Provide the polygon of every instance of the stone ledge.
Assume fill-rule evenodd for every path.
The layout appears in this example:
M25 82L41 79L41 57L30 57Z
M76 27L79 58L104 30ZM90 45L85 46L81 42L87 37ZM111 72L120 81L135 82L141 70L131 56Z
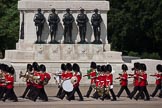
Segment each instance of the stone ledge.
M110 6L109 8L109 2L107 1L46 1L48 0L40 1L34 1L30 0L32 1L19 1L18 4L18 9L21 10L37 10L38 8L42 8L44 10L48 10L52 8L56 8L58 10L65 10L67 7L71 9L72 10L79 10L80 7L84 8L86 10L93 10L94 8L98 8L98 9L103 11L108 10L109 10Z

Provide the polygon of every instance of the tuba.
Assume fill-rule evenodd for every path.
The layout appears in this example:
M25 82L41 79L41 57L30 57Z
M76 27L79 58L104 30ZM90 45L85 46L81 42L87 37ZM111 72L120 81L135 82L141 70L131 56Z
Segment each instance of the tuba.
M109 85L108 87L105 87L105 94L108 95L110 90L110 89Z
M97 87L95 88L99 96L103 96L104 92L104 87Z
M36 84L40 84L41 83L40 76L34 76L33 74L32 78L32 82L34 82Z
M96 87L96 91L97 91L99 96L103 96L103 94L104 94L108 95L109 93L110 87Z

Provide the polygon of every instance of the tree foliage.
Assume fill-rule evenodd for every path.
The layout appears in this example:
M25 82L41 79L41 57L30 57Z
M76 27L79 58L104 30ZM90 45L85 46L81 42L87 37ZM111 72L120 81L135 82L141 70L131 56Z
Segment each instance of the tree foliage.
M152 53L156 52L157 53L162 57L162 45L160 45L162 42L162 12L161 14L162 6L162 0L109 0L110 2L110 10L108 13L108 34L109 40L112 44L112 49L124 52L127 52L132 51L137 52L142 55L143 52Z
M19 14L17 8L17 4L18 0L0 0L0 52L4 54L5 49L11 49L15 48L16 44L17 39L18 41L19 25Z

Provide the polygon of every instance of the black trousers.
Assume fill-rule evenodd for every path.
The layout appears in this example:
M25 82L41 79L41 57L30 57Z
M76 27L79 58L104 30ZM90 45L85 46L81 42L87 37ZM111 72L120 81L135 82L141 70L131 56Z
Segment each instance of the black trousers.
M138 86L134 86L134 88L132 92L130 94L130 99L132 99L137 92L138 91L140 91L140 87ZM143 98L144 100L144 94L142 92L140 96L142 100Z
M93 88L92 87L91 85L90 85L86 95L86 97L89 97L91 93Z
M63 89L64 88L60 87L56 95L57 97L61 97L60 96L62 93Z
M11 99L15 101L18 101L17 97L12 87L11 89L7 89L6 92L5 97L4 95L3 101L5 101L7 99Z
M44 88L37 88L36 87L35 92L34 94L36 95L34 95L32 100L35 102L39 96L41 100L48 101L48 98L45 92Z
M110 89L111 97L112 95L113 100L116 100L116 97L114 92L113 89Z
M161 83L161 87L159 95L159 98L162 98L162 81Z
M139 93L136 95L136 100L138 100L142 93L144 93L146 97L146 100L150 100L150 97L148 92L146 86L141 86L140 89Z
M30 91L31 87L31 85L30 85L28 86L27 86L22 96L22 98L25 98L26 94Z
M97 91L96 90L92 97L96 99L98 99L100 97Z
M33 98L37 89L36 88L35 86L31 85L30 91L28 92L27 97L29 97L29 99L33 100Z
M65 99L64 98L66 94L68 99L70 97L68 96L72 93L71 92L67 92L64 90L63 90L59 98L61 99Z
M40 99L46 101L48 101L48 98L44 88L45 87L41 88L41 93L39 95Z
M156 87L152 94L152 97L154 97L158 91L159 90L161 89L161 85L156 85Z
M120 96L124 90L125 90L129 98L130 96L130 91L127 86L121 86L121 87L117 95L117 97L121 97Z
M79 86L77 86L75 87L74 88L72 92L70 92L68 99L68 100L72 100L75 93L76 91L81 101L83 101L83 97L81 92L80 91Z
M0 87L0 99L2 99L6 91L6 87L2 87L4 86Z

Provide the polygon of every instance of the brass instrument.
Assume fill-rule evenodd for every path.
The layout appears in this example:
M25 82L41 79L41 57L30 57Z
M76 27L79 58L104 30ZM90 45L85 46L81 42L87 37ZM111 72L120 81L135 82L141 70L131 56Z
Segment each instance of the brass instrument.
M105 93L106 95L109 94L110 88L110 86L106 87L105 88Z
M24 75L22 71L20 71L19 78L23 78L21 79L25 82L31 79L32 75L33 74L31 74L28 72L27 71Z
M71 82L73 85L77 83L78 79L76 76L74 76L71 78Z
M103 96L103 94L108 95L109 93L110 87L109 86L107 87L97 87L95 88L99 96Z
M33 74L32 79L32 81L36 84L40 84L41 83L40 78L40 76L34 76Z
M35 76L28 72L27 71L24 75L22 72L22 70L19 75L19 78L23 78L23 81L27 82L26 81L28 80L37 84L41 83L40 82L40 76Z
M4 73L0 72L0 81L1 83L5 83L5 80Z
M103 96L104 92L104 87L97 87L95 88L99 96Z

